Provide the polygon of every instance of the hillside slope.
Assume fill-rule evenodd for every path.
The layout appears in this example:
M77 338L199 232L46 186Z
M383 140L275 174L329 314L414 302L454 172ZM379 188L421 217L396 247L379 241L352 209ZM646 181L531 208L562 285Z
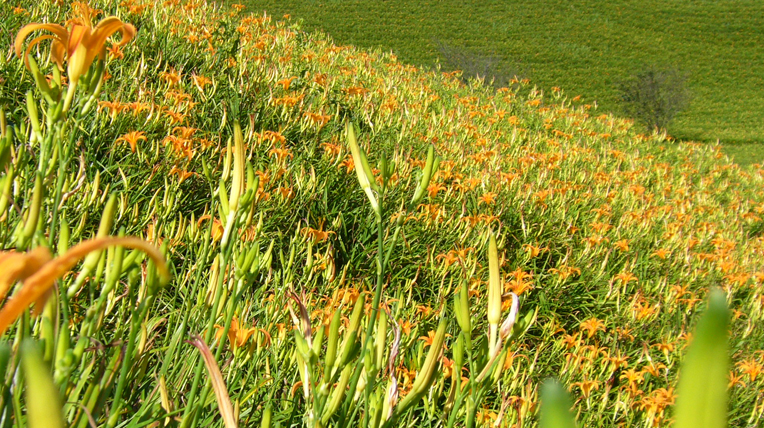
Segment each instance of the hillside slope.
M661 425L670 417L677 375L689 334L711 286L723 288L733 309L730 426L747 427L761 415L764 378L755 371L764 365L763 330L764 168L741 169L722 155L719 146L677 143L663 135L643 135L631 124L557 90L544 93L522 81L496 93L478 83L465 85L452 75L424 71L382 51L335 45L322 34L301 32L294 24L199 2L125 0L118 8L105 1L98 6L137 27L136 38L109 57L104 89L91 110L82 91L60 128L20 59L8 55L0 65L0 94L12 141L14 173L3 173L13 198L2 213L2 248L25 248L89 239L99 228L139 236L164 247L175 277L162 291L149 282L152 270L136 255L117 269L103 256L101 267L77 267L87 274L65 276L48 317L21 324L4 337L45 336L48 324L69 326L75 363L56 368L58 386L69 395L64 412L70 423L88 422L76 403L94 404L96 421L103 422L115 408L114 419L163 423L168 414L197 419L199 427L220 423L211 395L196 395L207 383L197 351L183 340L196 333L215 343L225 381L243 424L254 424L270 408L276 421L297 424L310 406L290 325L300 330L299 300L317 333L339 310L350 319L350 301L372 295L378 239L391 246L382 302L402 331L401 354L393 369L399 378L401 399L412 388L443 310L447 324L443 367L449 367L459 330L452 307L455 290L468 286L475 345L485 346L489 232L497 234L506 307L512 291L521 297L521 317L535 313L535 323L502 354L504 367L478 413L485 424L502 415L502 424L534 426L539 383L551 375L563 380L575 397L581 426ZM358 181L345 137L345 120L355 124L371 165L380 166L384 156L394 168L383 201L386 232L379 235L373 211ZM7 46L24 23L63 22L73 15L69 5L0 4L0 41ZM442 369L427 397L402 417L401 425L427 419L438 426L458 369ZM252 214L227 215L236 183L234 120L241 124ZM442 160L420 203L408 208L431 145ZM26 236L35 193L35 176L47 181L38 222ZM42 132L53 140L34 138L26 96L29 90L40 110ZM383 331L376 353L387 362L394 337L392 329ZM111 394L116 382L102 360L123 368L122 391ZM90 346L122 343L126 338L141 339L123 361L120 346ZM44 42L34 52L46 73L53 73ZM107 384L102 397L93 401L87 382ZM102 278L118 288L102 295ZM392 229L400 217L403 226L398 241ZM113 225L102 226L104 211L113 215ZM389 373L375 380L384 387ZM477 375L465 367L464 377Z

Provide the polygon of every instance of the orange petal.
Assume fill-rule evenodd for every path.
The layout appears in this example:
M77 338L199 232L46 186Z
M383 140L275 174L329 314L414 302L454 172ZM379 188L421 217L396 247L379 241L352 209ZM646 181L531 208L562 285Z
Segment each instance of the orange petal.
M28 57L31 51L36 45L42 41L49 39L55 39L55 36L49 35L45 35L34 38L30 43L24 53L23 59L26 67L29 68L29 61Z
M255 328L250 328L248 329L241 329L237 331L236 340L236 347L240 347L243 346L257 329Z
M39 298L34 301L34 305L32 310L32 314L34 317L39 316L42 312L44 308L47 301L53 293L53 288L51 287L46 290Z
M119 47L123 46L133 39L136 35L137 31L133 25L129 24L124 24L123 28L121 31L121 37L120 41L114 44Z
M0 298L4 298L11 286L17 280L23 280L30 276L51 259L50 251L44 247L39 247L29 253L9 252L5 252L0 255Z
M54 33L56 38L63 41L67 40L69 37L69 33L63 26L56 24L29 24L21 28L17 34L14 44L15 51L17 56L21 56L22 46L24 41L30 33L36 30L46 30Z
M67 52L69 56L73 55L79 46L91 38L91 29L84 25L78 24L74 24L68 36L67 41Z
M57 64L59 70L64 70L63 63L66 56L66 46L64 42L57 39L53 41L51 48L50 59Z
M67 46L68 62L67 70L71 84L76 84L81 75L85 73L92 63L96 53L90 53L89 43L92 39L90 28L79 24L75 24L71 31Z
M264 329L261 328L257 330L262 333L264 333L263 334L265 338L264 342L264 346L270 346L272 339L272 338L268 331Z
M119 31L123 37L118 44L118 46L122 46L131 40L134 36L136 31L132 25L124 23L116 17L112 16L105 18L99 22L95 28L94 28L90 38L86 42L88 50L101 51L106 41L110 36Z
M32 275L24 281L24 285L18 291L6 304L0 311L0 336L4 333L7 329L32 303L41 299L44 295L53 285L55 280L59 278L92 251L100 250L110 246L119 245L130 248L137 248L147 253L156 263L159 273L165 281L169 279L169 272L164 258L157 248L145 241L137 238L126 237L122 238L105 237L85 241L69 249L66 253L42 266Z

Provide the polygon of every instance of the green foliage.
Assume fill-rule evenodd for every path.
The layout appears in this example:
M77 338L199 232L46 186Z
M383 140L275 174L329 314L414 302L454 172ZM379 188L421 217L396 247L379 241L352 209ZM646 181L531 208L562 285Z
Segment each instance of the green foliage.
M0 169L0 323L6 343L39 342L46 376L60 395L63 422L71 427L216 426L415 426L537 426L540 385L552 375L569 387L581 426L655 426L669 421L681 360L700 305L712 287L723 286L731 307L729 426L752 425L759 415L764 311L758 289L764 277L757 255L764 253L764 241L757 237L764 211L764 172L729 163L716 145L676 144L661 134L644 135L633 123L602 112L562 90L542 91L523 81L499 90L412 66L387 53L336 45L322 35L301 33L297 25L200 1L125 0L118 5L104 0L90 4L105 11L91 16L93 24L111 13L137 28L136 38L118 49L107 42L107 53L80 76L77 88L68 85L67 57L62 72L50 59L52 26L41 27L18 42L22 51L35 40L29 65L10 55L0 66L0 140L5 168ZM34 22L67 24L84 3L0 2L0 37L12 43L21 26ZM25 397L23 352L10 348L1 357L0 425L24 420L34 403ZM107 246L107 242L141 243L143 251ZM458 18L485 21L482 14Z
M729 311L727 307L725 294L720 289L714 289L711 293L706 311L700 320L682 366L677 391L678 395L675 413L675 428L705 427L710 428L723 428L727 426L727 417L728 397L727 390L729 366L728 334L729 322Z
M569 395L562 385L552 379L545 381L541 388L541 398L540 419L539 428L576 428L574 416L570 411L572 405Z

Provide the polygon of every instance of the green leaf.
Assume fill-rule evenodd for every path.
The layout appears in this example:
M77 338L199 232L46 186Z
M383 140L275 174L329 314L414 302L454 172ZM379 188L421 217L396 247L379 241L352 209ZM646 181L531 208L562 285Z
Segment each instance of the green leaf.
M553 379L548 379L542 386L541 391L540 428L576 428L574 416L570 411L571 405L570 397L560 383Z
M728 334L729 314L724 293L717 288L711 292L707 310L698 323L694 337L687 352L681 371L677 392L678 396L675 411L675 428L722 428L726 427L727 407L727 392L729 357L728 352Z
M58 389L54 383L48 366L43 360L42 355L35 341L27 340L22 343L22 356L21 360L26 382L26 402L29 428L64 428L61 400Z

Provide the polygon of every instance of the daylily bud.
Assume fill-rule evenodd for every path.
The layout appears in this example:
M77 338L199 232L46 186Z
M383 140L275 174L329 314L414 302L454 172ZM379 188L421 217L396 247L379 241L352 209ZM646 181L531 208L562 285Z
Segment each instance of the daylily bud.
M35 186L33 190L32 202L31 202L22 234L23 245L29 243L37 228L40 215L40 211L43 198L44 191L41 172L40 173L35 174Z
M402 413L410 407L415 404L424 396L434 380L436 370L440 361L440 356L445 336L447 323L445 317L441 317L438 328L432 341L431 346L420 371L415 379L411 390L405 398L400 402L396 411Z
M513 327L517 318L519 307L519 298L514 292L510 293L512 299L512 303L509 315L507 317L504 321L501 326L499 335L501 340L505 340L512 332Z
M453 347L453 355L452 355L454 362L454 378L458 377L464 362L464 339L463 335L458 335Z
M6 138L8 131L6 117L5 113L4 108L1 104L0 106L0 138ZM2 164L0 164L0 167L2 167Z
M55 384L50 375L50 371L37 348L37 344L28 339L21 344L21 361L26 385L27 419L28 427L45 427L56 428L65 426L59 389Z
M40 321L40 339L42 340L44 348L44 352L43 356L46 361L52 361L55 350L55 341L56 337L55 332L55 322L58 318L58 300L54 294L46 303L45 303ZM35 310L39 310L39 308L35 308Z
M228 179L230 175L233 158L233 151L231 143L232 143L232 139L229 137L226 143L226 154L224 160L222 175L221 179L224 181Z
M329 329L329 333L327 342L327 346L324 369L324 380L326 381L331 377L332 371L337 354L337 349L339 337L339 329L342 317L341 316L342 311L340 307L335 309L335 310Z
M353 365L346 365L341 374L339 381L333 391L328 404L327 404L321 417L321 422L325 427L328 423L330 418L337 410L342 402L353 369Z
M64 253L68 250L69 246L70 233L71 233L69 224L66 217L62 216L60 225L59 230L59 237L57 247L57 252L59 255Z
M319 323L315 330L315 334L312 339L312 349L311 360L313 360L320 352L322 346L325 333L325 329L323 325ZM310 362L313 363L313 361Z
M218 194L220 201L220 209L222 210L221 215L222 213L222 218L226 218L230 212L230 207L228 197L224 180L221 178L218 189Z
M357 177L361 186L368 198L377 217L377 221L381 221L381 212L377 201L372 189L371 180L373 180L373 176L369 177L370 174L366 171L368 169L368 162L364 162L366 157L362 153L357 141L353 124L349 120L346 123L346 130L348 143L354 163Z
M71 364L73 357L72 351L70 348L70 327L67 325L61 325L59 329L58 339L56 345L54 380L59 381L69 375L72 369Z
M10 204L11 195L12 189L12 185L14 181L15 176L14 175L15 170L13 164L10 164L8 168L8 172L3 182L2 187L2 191L0 194L0 219L3 219Z
M246 171L243 138L241 128L239 122L235 120L234 125L234 133L233 174L231 186L231 191L229 201L229 207L231 211L236 211L239 205L239 199L245 188L245 183L244 183Z
M355 355L359 348L357 336L357 331L360 326L362 315L363 315L364 301L363 297L359 297L355 304L350 320L350 323L346 331L341 353L341 357L339 361L339 368L349 363Z
M28 91L26 95L27 107L28 114L34 135L37 140L41 142L42 138L41 128L39 118L39 114L37 106L32 91Z
M398 384L397 380L394 375L391 375L391 379L387 391L381 417L382 421L387 421L392 415L392 409L394 408L398 398Z
M417 206L423 197L431 179L437 169L436 162L436 158L433 146L430 146L428 150L427 158L421 181L418 186L412 199L411 205Z
M369 184L373 190L379 192L380 190L379 186L374 178L374 175L367 158L365 152L359 148L359 153L361 160L361 164L366 175L369 181Z
M96 170L96 173L92 183L92 191L87 203L88 206L94 204L97 198L100 184L100 170ZM156 193L155 196L156 198Z
M455 315L461 330L466 334L471 334L471 324L468 293L467 285L463 284L460 288L459 292L455 294L454 299Z
M389 172L389 168L387 159L383 156L379 161L378 169L380 170L380 173L382 177L382 181L385 186L387 185L387 182L391 174Z

